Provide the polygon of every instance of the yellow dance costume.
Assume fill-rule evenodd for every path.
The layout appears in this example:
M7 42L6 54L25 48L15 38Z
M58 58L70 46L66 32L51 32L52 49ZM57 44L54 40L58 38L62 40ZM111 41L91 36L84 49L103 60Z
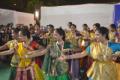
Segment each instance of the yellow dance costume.
M40 69L37 64L33 61L31 60L33 59L25 59L24 57L26 53L27 55L28 50L24 47L22 42L20 42L19 44L18 42L18 47L17 52L20 60L19 61L18 67L17 68L17 72L15 80L44 80L43 77L44 77Z
M75 35L71 32L67 32L66 35L67 38L66 39L72 44L72 48L78 48L78 41L75 37Z
M116 36L115 32L111 32L110 30L109 35L109 40L113 42L115 42Z
M93 80L117 80L117 74L116 67L112 61L107 57L110 57L112 54L112 49L111 49L107 46L101 43L92 43L86 50L86 51L94 60L94 61L90 69L88 70L87 75L87 76Z

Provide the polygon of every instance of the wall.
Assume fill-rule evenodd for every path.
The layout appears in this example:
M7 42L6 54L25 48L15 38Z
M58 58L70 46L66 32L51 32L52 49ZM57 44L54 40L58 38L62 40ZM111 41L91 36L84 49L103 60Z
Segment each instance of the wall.
M6 25L7 23L11 23L11 22L15 24L23 24L28 25L32 23L33 25L34 23L34 15L33 14L20 12L10 10L0 9L0 24L2 24Z
M79 30L81 30L81 28L82 24L87 23L92 29L92 25L97 22L101 23L101 25L106 26L107 26L113 22L113 12L114 8L113 4L86 4L82 5L75 5L65 6L49 7L42 7L41 12L42 10L41 24L43 25L52 24L56 26L54 27L59 27L61 26L65 28L67 28L67 24L70 20L71 21L76 24Z

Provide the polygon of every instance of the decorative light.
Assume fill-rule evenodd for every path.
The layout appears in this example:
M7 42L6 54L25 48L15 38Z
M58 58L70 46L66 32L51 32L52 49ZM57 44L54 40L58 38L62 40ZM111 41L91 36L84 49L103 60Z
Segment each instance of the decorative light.
M39 20L37 19L39 19L39 14L40 16L39 11L40 10L36 10L35 13L35 19Z
M36 22L36 24L40 24L40 16L41 18L40 13L41 15L40 10L41 12L40 6L36 6L35 9L34 15L34 19Z

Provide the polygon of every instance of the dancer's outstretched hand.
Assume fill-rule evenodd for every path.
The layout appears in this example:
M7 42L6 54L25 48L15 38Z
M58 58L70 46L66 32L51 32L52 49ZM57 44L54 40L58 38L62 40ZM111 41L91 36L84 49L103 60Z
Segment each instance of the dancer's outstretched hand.
M62 61L66 59L66 56L65 55L61 55L58 59L58 60Z
M115 61L117 60L117 56L116 55L112 55L112 60Z

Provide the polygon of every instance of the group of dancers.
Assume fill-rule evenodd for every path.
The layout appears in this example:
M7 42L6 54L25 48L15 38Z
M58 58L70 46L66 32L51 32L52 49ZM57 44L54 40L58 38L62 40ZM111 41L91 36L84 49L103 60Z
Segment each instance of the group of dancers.
M51 25L47 25L48 29L48 33L43 33L39 32L41 31L39 26L32 27L29 29L25 27L19 28L21 29L15 28L12 29L12 34L13 40L8 41L7 43L2 46L0 46L0 56L12 55L11 61L10 65L11 65L10 69L10 73L9 80L120 80L120 66L119 62L120 54L120 42L119 44L120 38L120 25L116 28L114 24L112 24L108 27L101 27L99 23L95 23L92 30L91 31L87 24L83 24L82 26L83 30L82 31L78 31L76 27L76 25L71 22L69 22L68 27L69 25L69 30L65 30L60 27L61 28L54 28L54 26L50 24Z

